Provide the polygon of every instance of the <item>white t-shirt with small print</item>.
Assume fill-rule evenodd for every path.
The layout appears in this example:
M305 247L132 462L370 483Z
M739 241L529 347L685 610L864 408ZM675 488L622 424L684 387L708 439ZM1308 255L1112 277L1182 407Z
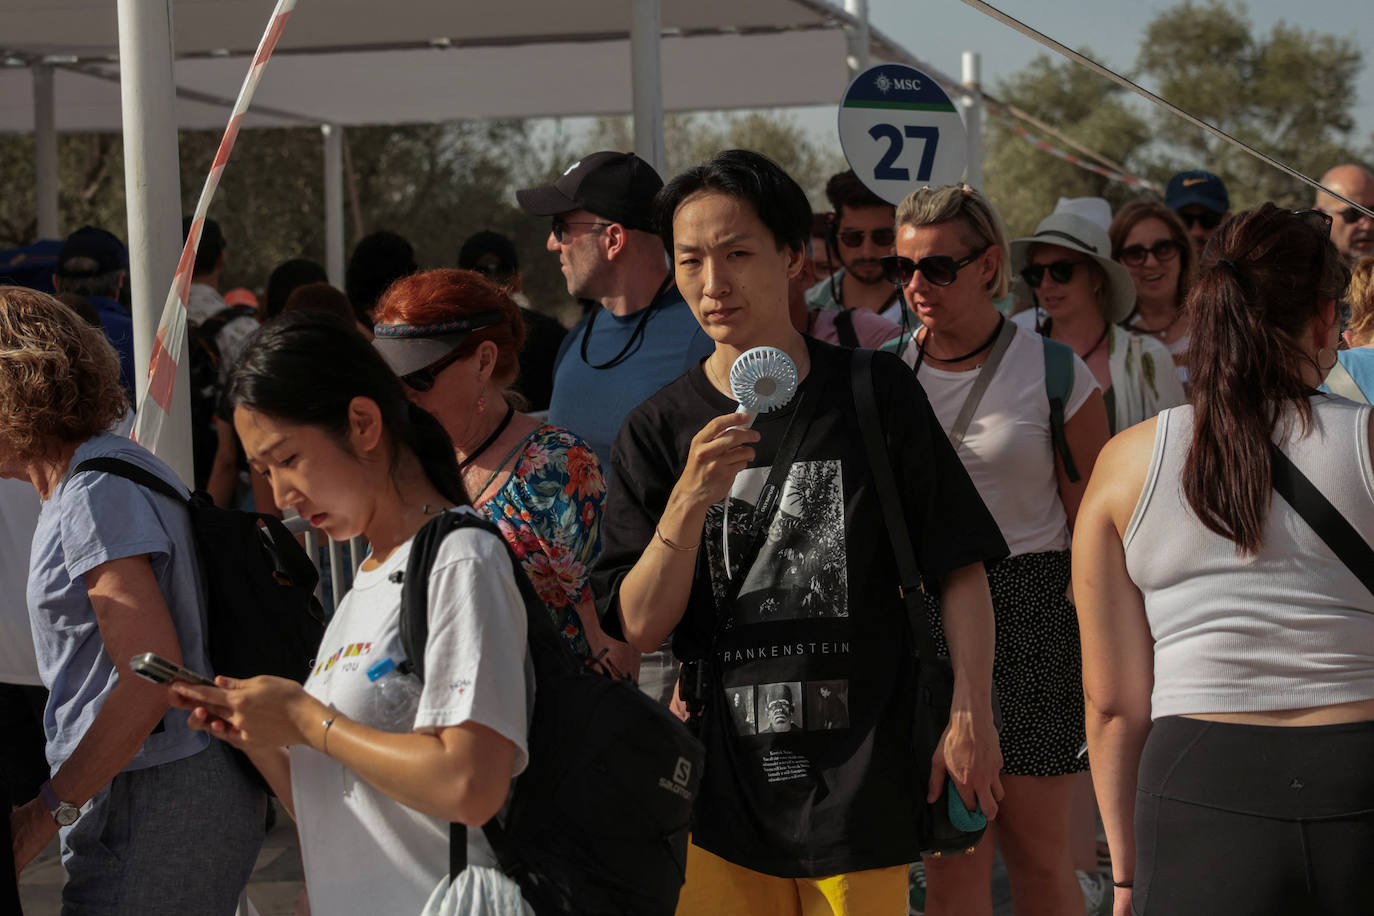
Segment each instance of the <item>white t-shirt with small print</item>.
M339 713L368 726L394 732L429 732L473 721L491 729L517 745L512 778L526 767L528 719L534 696L533 670L528 654L525 610L504 544L486 531L470 528L453 531L441 545L429 580L429 634L425 654L426 679L422 688L415 676L391 672L373 682L367 671L388 658L398 663L406 657L400 643L399 615L403 575L413 542L404 543L376 569L360 571L328 627L305 690ZM307 888L313 912L333 914L419 913L448 868L449 824L407 807L368 784L332 758L300 744L291 748L291 781ZM495 867L494 855L480 829L468 829L468 859L471 865Z

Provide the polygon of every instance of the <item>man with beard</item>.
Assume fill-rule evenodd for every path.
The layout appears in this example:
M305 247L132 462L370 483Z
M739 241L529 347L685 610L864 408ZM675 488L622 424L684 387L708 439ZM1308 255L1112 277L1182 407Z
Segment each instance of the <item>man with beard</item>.
M1338 198L1324 192L1318 192L1314 207L1332 215L1331 239L1348 267L1363 257L1374 256L1374 219L1362 213ZM1320 183L1350 200L1368 209L1374 209L1374 174L1359 164L1348 163L1334 167L1322 176Z
M808 290L806 298L811 308L860 309L875 313L900 326L906 311L897 290L885 277L880 258L894 253L895 227L895 208L865 187L853 171L849 170L832 176L826 187L826 195L833 209L826 241L829 259L842 265L840 269ZM857 345L840 340L846 346Z

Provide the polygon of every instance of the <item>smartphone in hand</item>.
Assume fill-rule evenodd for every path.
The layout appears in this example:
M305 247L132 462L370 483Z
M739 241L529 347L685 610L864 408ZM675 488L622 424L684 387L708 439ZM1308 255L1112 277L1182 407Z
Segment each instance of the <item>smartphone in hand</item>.
M150 652L135 656L131 659L130 666L134 673L156 684L165 685L176 679L190 684L214 686L214 680Z

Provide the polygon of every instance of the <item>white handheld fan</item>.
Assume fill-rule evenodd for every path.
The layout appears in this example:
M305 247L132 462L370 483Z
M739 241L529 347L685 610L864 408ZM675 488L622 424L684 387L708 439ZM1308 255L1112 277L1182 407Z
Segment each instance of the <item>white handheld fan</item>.
M741 427L748 428L758 415L785 406L795 394L798 383L798 375L794 361L783 350L773 347L763 346L749 349L740 355L732 365L729 376L732 393L739 403L737 412L747 414L749 418ZM726 495L722 523L722 552L726 576L730 579L729 528L729 510L730 496Z
M798 376L795 364L785 352L777 348L764 346L750 349L741 354L732 365L729 376L732 393L739 403L737 412L749 414L749 420L744 426L750 426L759 413L764 413L786 405L795 394L798 382Z

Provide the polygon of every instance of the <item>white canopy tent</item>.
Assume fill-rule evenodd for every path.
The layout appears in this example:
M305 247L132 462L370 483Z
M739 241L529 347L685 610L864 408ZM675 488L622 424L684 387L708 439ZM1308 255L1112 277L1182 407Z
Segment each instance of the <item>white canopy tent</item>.
M853 67L867 66L865 57L913 63L955 90L956 82L923 64L866 24L866 0L846 0L847 11L823 0L582 0L575 3L520 0L481 4L448 0L299 0L260 84L244 127L320 125L324 131L328 271L339 282L343 270L342 129L350 125L417 123L473 118L634 114L637 151L661 169L663 111L779 107L839 102ZM146 366L161 307L180 251L180 216L175 129L222 129L275 0L0 0L0 132L36 132L40 235L57 236L56 132L122 130L124 135L136 359Z

